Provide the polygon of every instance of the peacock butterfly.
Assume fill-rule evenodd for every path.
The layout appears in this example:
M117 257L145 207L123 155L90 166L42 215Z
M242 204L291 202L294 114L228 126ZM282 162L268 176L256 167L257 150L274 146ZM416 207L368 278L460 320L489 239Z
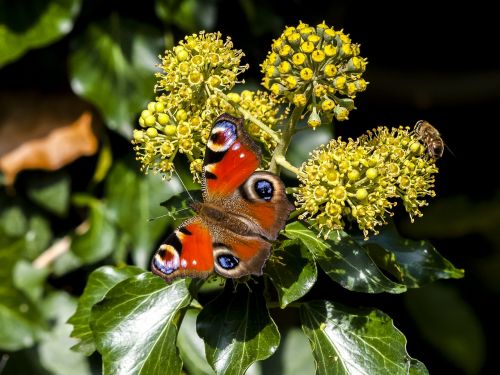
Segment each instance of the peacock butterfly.
M203 202L194 202L191 206L196 215L184 222L160 245L151 262L152 272L168 281L185 276L204 278L214 271L225 277L238 278L247 275L261 275L264 264L269 256L271 245L284 225L293 207L286 197L284 184L277 175L264 171L256 171L261 162L261 151L244 129L243 119L224 114L217 118L211 130L206 149L203 167L202 186Z

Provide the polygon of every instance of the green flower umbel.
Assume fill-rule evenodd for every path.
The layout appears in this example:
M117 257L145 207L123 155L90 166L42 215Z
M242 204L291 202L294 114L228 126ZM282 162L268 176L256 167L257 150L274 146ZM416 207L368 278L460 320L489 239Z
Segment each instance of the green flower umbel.
M426 196L434 196L434 175L438 170L433 161L427 155L423 146L415 135L406 128L389 129L384 127L380 127L355 140L343 141L338 138L314 151L311 158L302 165L299 177L301 184L296 197L299 208L304 211L300 218L308 218L319 227L322 233L326 236L333 230L343 230L347 222L355 221L366 237L371 232L377 233L376 227L385 223L386 216L393 216L392 209L396 204L395 198L401 198L412 220L416 216L422 216L420 208L428 203L422 198Z
M297 27L287 27L283 34L273 42L272 49L262 65L262 71L265 75L262 82L265 87L275 94L284 96L288 101L299 107L305 107L309 111L308 124L314 128L318 126L323 122L331 122L334 116L338 121L346 120L350 111L354 108L354 99L357 93L366 90L367 82L361 77L366 67L366 59L359 56L359 45L351 43L350 38L341 31L337 31L323 23L313 27L301 22Z

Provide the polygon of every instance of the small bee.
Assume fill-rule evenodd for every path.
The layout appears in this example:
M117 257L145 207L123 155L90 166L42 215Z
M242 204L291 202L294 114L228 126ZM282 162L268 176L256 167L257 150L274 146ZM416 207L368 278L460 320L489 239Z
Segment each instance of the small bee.
M445 145L437 129L428 122L424 120L421 120L416 123L414 128L415 132L426 148L429 155L434 159L438 159L442 157L444 150Z

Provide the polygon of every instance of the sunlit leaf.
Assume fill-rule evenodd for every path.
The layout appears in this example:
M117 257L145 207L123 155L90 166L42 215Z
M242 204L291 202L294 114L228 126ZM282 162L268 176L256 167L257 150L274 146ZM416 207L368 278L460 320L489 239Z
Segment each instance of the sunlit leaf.
M186 313L182 321L182 324L178 334L177 342L184 365L190 375L213 375L214 372L208 363L205 357L204 346L203 340L198 335L196 331L196 319L198 315L198 311L194 309L190 309Z
M81 0L53 0L47 1L25 0L21 2L0 1L0 67L24 54L29 49L41 47L54 42L71 31L73 27L74 19L79 12Z
M76 299L63 292L54 292L43 303L43 309L47 318L54 323L49 332L43 335L38 349L41 364L46 369L55 375L65 375L69 374L76 375L90 375L91 373L89 364L85 356L70 350L70 347L75 343L75 339L70 338L71 326L65 322L76 308Z
M288 238L300 240L312 254L314 258L320 265L323 270L335 281L345 288L354 291L372 293L388 292L393 293L401 293L407 290L405 286L394 282L387 278L368 255L363 247L359 245L348 235L344 232L339 232L331 235L329 239L325 240L318 237L316 232L307 228L300 222L294 222L286 226L284 234Z
M171 219L167 217L162 217L154 220L150 220L165 214L165 209L160 206L161 202L180 191L180 186L174 178L169 182L163 181L159 176L151 175L141 175L138 171L119 161L112 170L107 180L106 189L107 205L114 220L122 230L128 233L133 244L133 260L139 266L145 268L148 264L159 238L165 231Z
M71 336L81 341L71 348L87 355L92 354L95 350L94 339L89 324L91 310L92 306L103 299L106 293L118 283L126 279L144 272L140 268L129 266L122 268L117 268L109 266L105 266L99 268L92 272L88 279L85 289L78 302L78 306L75 312L67 322L73 325L73 329Z
M37 204L51 212L60 216L64 216L68 210L71 179L69 175L64 173L53 173L49 174L36 174L36 176L31 176L27 185L27 195Z
M176 340L181 310L189 304L191 299L184 279L168 284L160 278L150 273L146 273L121 281L107 293L104 299L92 308L90 324L95 338L97 350L101 353L103 360L103 375L131 375L138 374L149 375L180 374L182 363L175 344Z
M76 195L73 200L76 205L83 206L87 206L90 210L90 215L88 220L88 224L85 224L83 229L79 229L77 235L73 239L71 245L71 251L76 255L84 262L89 263L93 263L109 255L114 249L117 235L115 227L108 217L107 208L105 203L90 196L82 195Z
M317 269L311 253L304 244L304 243L298 240L285 240L273 252L272 256L267 262L265 268L265 273L269 275L278 293L281 308L285 307L290 303L302 297L309 291L316 281L317 275Z
M409 287L415 288L434 281L438 279L457 278L463 277L464 271L456 268L446 259L440 255L434 247L428 241L422 240L417 241L403 238L397 232L394 226L389 226L381 230L379 235L373 236L366 240L359 238L359 243L368 249L370 256L382 267L393 274L399 281Z
M484 362L486 353L486 345L484 333L481 327L481 323L469 305L462 298L456 290L439 284L434 284L420 289L410 291L405 297L409 312L417 324L420 332L431 344L459 368L464 370L468 374L479 374Z
M359 310L349 309L328 301L316 301L302 304L300 311L303 331L309 338L314 357L316 361L318 374L334 374L338 375L363 374L378 375L376 374L407 375L412 367L418 366L419 371L423 370L421 364L411 359L406 351L406 340L402 333L394 327L392 320L386 315L377 310Z
M250 292L246 286L240 285L235 292L232 286L228 284L224 292L205 306L198 316L197 323L197 332L205 343L205 352L208 361L217 374L234 375L244 374L252 363L267 358L273 354L279 345L280 337L278 329L269 315L262 292L255 291Z
M69 60L69 71L73 90L78 94L97 106L105 119L108 126L126 137L130 137L135 117L153 96L155 65L159 62L157 57L162 51L163 44L160 32L150 27L146 24L141 24L131 20L122 19L116 14L101 24L91 24L82 38L78 40Z

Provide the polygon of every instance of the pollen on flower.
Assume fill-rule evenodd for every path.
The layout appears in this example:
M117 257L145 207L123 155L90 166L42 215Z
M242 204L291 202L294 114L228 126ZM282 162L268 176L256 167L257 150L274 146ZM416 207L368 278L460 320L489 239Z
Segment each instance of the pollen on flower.
M370 233L377 233L377 227L386 223L386 218L393 215L392 209L400 198L411 219L422 215L420 209L427 204L425 197L434 197L434 176L438 171L434 161L424 152L420 154L415 152L417 148L415 144L420 145L418 137L406 127L393 128L379 127L354 140L333 139L326 145L321 146L312 153L311 158L302 165L298 176L301 184L295 195L299 209L304 210L299 218L308 220L319 227L322 234L327 237L332 230L343 230L347 222L355 222L367 238Z
M359 45L352 43L349 37L341 31L337 31L323 23L313 27L301 22L295 27L287 27L281 36L273 42L272 49L261 66L264 77L262 81L263 86L276 95L281 96L294 105L306 108L306 112L316 110L316 114L309 117L308 125L314 128L318 124L331 122L334 118L338 121L343 121L347 119L350 111L354 109L353 100L359 92L366 90L367 82L361 78L367 63L365 58L359 56ZM325 87L321 93L317 91L316 87ZM300 94L307 100L305 105Z

